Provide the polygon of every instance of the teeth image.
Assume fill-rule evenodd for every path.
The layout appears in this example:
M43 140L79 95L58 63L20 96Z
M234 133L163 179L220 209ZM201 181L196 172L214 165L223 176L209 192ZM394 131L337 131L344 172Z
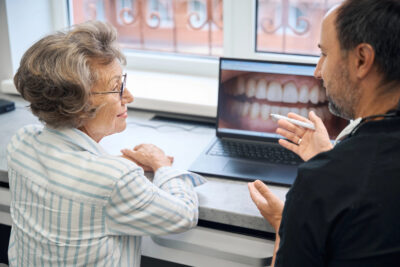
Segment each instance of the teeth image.
M281 107L280 109L280 113L278 113L284 116L288 116L286 115L290 112L290 108L288 107Z
M237 108L238 110L237 105L239 104L235 101L234 101L228 106L229 108L229 113L232 115L237 115Z
M300 115L306 118L308 118L308 114L309 112L307 108L301 108L300 113Z
M241 112L242 110L241 115L243 116L247 116L249 112L251 104L249 102L245 102L243 106Z
M238 91L239 90L237 86L233 88L230 88L230 93L228 94L235 96L237 96L239 94Z
M277 82L271 82L268 87L267 98L267 100L275 102L281 102L282 100L282 85Z
M319 101L320 103L324 103L326 100L326 94L324 89L322 88L320 88L319 91Z
M322 120L324 121L325 119L325 117L322 109L324 109L320 107L316 109L316 113L318 117L319 116L321 119Z
M251 107L250 113L250 117L253 119L256 119L259 115L260 111L260 107L259 103L253 103Z
M237 102L233 101L233 103L232 101L230 106L229 104L229 113L235 115L236 115L237 107Z
M298 108L291 108L290 111L291 112L296 114L300 114L300 109Z
M308 110L310 111L314 111L314 112L319 118L319 114L318 116L316 108L313 107Z
M290 82L286 84L285 85L283 89L283 102L288 103L297 103L298 101L298 94L297 89L295 84L291 82Z
M237 94L240 95L245 94L246 91L245 80L243 77L238 77L237 80Z
M271 106L271 114L281 114L279 113L280 111L280 107L278 106Z
M256 92L256 82L253 78L249 78L246 85L246 96L249 98L254 97Z
M261 106L261 116L263 120L268 120L269 118L271 107L269 105L263 104Z
M301 85L299 92L298 101L302 103L308 103L309 99L308 92L309 92L309 88L305 85L303 85L302 87Z
M319 88L318 86L314 86L310 91L310 95L309 96L310 100L313 104L317 104L319 100Z
M234 104L234 115L236 116L240 116L242 114L243 104L244 103L238 102L235 101Z
M267 99L267 82L265 80L261 79L260 79L257 84L256 89L256 95L255 95L257 99Z

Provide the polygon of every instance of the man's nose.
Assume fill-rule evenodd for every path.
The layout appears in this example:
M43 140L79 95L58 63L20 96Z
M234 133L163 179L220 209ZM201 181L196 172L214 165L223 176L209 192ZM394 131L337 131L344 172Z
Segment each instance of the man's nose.
M315 69L314 73L314 77L318 79L322 79L321 72L321 58L320 58Z

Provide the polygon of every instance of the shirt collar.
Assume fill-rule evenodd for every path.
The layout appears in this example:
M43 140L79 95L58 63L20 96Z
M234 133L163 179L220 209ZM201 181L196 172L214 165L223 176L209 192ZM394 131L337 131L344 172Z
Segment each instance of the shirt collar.
M61 139L70 144L74 145L92 153L96 155L103 155L108 154L101 146L85 133L78 129L74 128L68 128L56 129L48 127L45 127L44 130L56 137Z
M362 119L361 117L354 120L350 120L350 123L340 132L335 141L334 144L335 145L340 141L342 140L350 134L353 130L353 129L359 125Z

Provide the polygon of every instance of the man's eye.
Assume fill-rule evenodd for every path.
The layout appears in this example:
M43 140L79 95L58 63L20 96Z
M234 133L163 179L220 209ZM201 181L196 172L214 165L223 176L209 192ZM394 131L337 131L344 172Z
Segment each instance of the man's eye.
M119 89L118 90L118 85L114 86L116 87L113 87L112 91L118 91Z

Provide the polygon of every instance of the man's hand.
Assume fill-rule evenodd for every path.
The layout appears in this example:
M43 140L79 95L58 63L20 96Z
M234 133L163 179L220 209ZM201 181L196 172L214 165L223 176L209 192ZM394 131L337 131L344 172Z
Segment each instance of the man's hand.
M278 120L279 128L275 131L292 142L281 139L279 140L279 144L288 149L292 151L298 155L305 161L306 161L318 154L322 152L327 151L333 148L333 145L331 144L327 130L321 119L312 111L309 114L309 120L297 114L293 113L289 113L287 117L309 123L313 123L315 126L315 130L306 129L300 126L295 125L285 120Z
M261 214L273 227L278 234L278 232L282 217L283 208L284 206L284 202L274 195L270 190L263 182L257 180L252 183L248 183L248 186L251 198L259 210Z
M173 162L174 158L170 156L165 155L165 154L161 149L154 145L150 144L141 144L137 146L132 150L126 149L121 150L123 157L133 161L140 166L146 171L155 171L161 167L167 166L171 166Z

